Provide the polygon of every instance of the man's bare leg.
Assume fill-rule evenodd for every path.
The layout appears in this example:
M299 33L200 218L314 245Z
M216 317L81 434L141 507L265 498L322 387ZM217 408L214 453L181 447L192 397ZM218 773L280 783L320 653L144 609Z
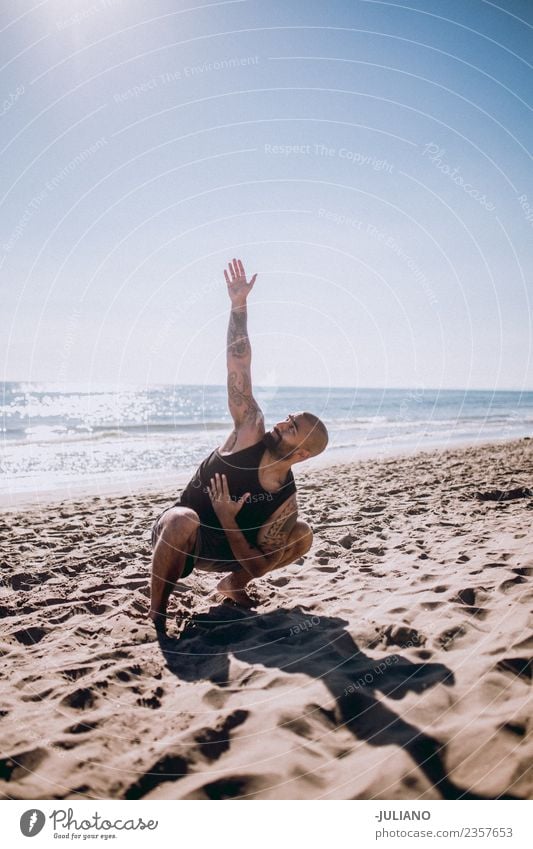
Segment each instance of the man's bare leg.
M293 562L308 552L312 544L313 538L312 530L304 521L298 520L289 537L282 561L275 566L270 572L283 567ZM254 578L242 568L224 577L217 586L217 591L232 601L246 607L252 607L254 603L245 588Z
M151 595L149 616L158 630L164 631L166 623L166 609L171 592L183 572L187 555L193 550L200 521L197 515L194 511L184 507L174 507L169 510L161 517L159 525L160 530L159 537L153 551L152 564Z

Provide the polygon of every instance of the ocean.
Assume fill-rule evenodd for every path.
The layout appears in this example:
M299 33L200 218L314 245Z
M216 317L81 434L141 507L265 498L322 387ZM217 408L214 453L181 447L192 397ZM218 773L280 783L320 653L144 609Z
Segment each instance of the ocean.
M2 383L1 408L2 418L1 493L40 492L81 484L97 488L105 484L131 482L139 476L156 481L167 472L183 479L231 430L225 387L184 385L140 387L70 386L15 382ZM254 392L264 412L267 427L286 417L287 413L306 409L323 418L330 432L330 446L319 462L346 461L453 445L530 436L533 429L533 392L413 389L386 389L263 387Z

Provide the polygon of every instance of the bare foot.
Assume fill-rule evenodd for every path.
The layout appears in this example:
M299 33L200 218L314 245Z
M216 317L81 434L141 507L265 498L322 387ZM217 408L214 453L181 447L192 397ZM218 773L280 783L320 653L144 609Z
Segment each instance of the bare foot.
M256 604L243 587L235 586L234 576L230 574L221 580L218 584L216 590L226 598L241 606L251 608L255 606Z
M154 625L157 632L164 635L166 634L166 627L167 621L165 615L151 610L148 614L149 621L150 619Z

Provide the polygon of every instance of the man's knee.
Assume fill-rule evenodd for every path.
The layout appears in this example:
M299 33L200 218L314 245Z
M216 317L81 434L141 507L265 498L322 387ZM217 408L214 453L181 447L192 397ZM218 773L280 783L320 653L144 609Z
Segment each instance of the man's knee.
M165 512L158 522L159 532L159 537L163 536L166 542L173 544L183 543L194 535L195 535L200 525L200 520L196 512L191 509L184 507L173 507Z
M296 555L298 557L302 556L310 550L313 542L313 532L310 526L303 520L298 520L290 535L288 543L292 546L293 544L298 552Z

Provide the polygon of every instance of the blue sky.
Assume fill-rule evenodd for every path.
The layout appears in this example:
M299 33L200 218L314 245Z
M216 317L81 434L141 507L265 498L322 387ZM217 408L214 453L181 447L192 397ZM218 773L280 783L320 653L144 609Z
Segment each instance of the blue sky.
M1 349L4 379L96 383L221 383L225 381L224 348L228 305L222 270L230 257L242 257L248 270L260 273L248 309L257 384L533 389L531 306L533 243L533 171L531 167L533 3L516 1L317 2L250 0L230 2L128 2L124 0L51 0L4 5L0 17L2 101L0 258L4 330Z

